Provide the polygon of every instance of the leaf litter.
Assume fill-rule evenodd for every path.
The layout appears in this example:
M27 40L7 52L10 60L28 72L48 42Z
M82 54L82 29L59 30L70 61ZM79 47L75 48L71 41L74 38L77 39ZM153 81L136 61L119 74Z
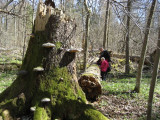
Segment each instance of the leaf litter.
M125 98L115 95L111 94L109 94L106 92L107 93L103 93L103 95L99 97L98 101L97 101L91 104L101 112L107 117L111 120L144 120L146 119L147 105L147 100L139 97L140 98L135 97L131 97ZM154 120L160 120L160 114L159 116L160 110L160 102L154 102L153 105L153 115L152 115ZM156 97L159 99L160 99L160 96L157 92L155 96Z

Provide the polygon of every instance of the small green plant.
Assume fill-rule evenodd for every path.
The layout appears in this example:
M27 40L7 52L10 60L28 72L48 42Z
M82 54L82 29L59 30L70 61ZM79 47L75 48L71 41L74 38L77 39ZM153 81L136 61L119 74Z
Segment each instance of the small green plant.
M114 78L108 82L106 82L102 81L103 90L108 92L108 94L113 94L119 96L117 97L122 97L126 99L130 98L134 98L148 100L149 94L150 82L151 78L143 78L141 81L141 89L139 94L131 92L133 91L131 90L133 90L135 86L136 78L126 78L120 79ZM155 89L155 91L159 96L160 94L160 84L158 81ZM154 100L157 100L155 96Z
M15 79L16 78L16 74L15 71L9 71L11 72L4 73L0 73L0 93L12 84L12 83Z
M103 106L109 105L108 104L106 101L102 100L100 104L101 108Z

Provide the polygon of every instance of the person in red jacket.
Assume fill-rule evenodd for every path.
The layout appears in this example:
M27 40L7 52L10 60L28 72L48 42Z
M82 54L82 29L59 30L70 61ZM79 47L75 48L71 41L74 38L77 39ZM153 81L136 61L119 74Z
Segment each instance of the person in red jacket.
M109 67L109 64L107 60L106 61L104 57L102 57L101 60L100 68L101 70L101 77L103 81L104 79L105 81L106 77L107 72L106 72Z

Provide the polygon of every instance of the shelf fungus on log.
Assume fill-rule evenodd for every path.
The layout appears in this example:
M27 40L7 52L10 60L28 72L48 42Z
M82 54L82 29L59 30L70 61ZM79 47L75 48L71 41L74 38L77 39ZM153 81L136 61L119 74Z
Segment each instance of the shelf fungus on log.
M41 46L47 48L52 48L56 46L52 43L45 43Z
M46 108L48 104L48 102L49 104L51 100L49 99L51 98L43 98L41 101L42 104L44 108Z
M15 75L23 75L21 76L26 75L27 75L28 72L26 70L22 70L20 71Z
M32 111L32 112L36 111L36 107L34 106L35 107L30 107L30 111Z
M43 103L45 103L50 102L50 98L44 98L40 101Z
M38 72L43 72L44 70L45 69L41 67L37 67L33 69L33 71Z
M91 65L91 66L87 68L87 70L83 73L81 75L80 79L78 80L79 84L84 92L85 92L86 96L86 98L90 101L95 101L102 92L102 89L100 81L100 70L98 65L94 64Z
M72 49L67 49L67 52L72 52L70 53L75 52L81 52L81 49L71 48Z

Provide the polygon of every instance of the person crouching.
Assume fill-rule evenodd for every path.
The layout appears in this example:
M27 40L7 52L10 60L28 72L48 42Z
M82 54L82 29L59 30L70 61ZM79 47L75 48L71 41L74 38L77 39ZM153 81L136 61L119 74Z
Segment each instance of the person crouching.
M107 62L103 56L101 59L100 70L101 68L101 77L103 81L104 79L105 81L106 77L107 72L106 72L109 66L108 60Z

